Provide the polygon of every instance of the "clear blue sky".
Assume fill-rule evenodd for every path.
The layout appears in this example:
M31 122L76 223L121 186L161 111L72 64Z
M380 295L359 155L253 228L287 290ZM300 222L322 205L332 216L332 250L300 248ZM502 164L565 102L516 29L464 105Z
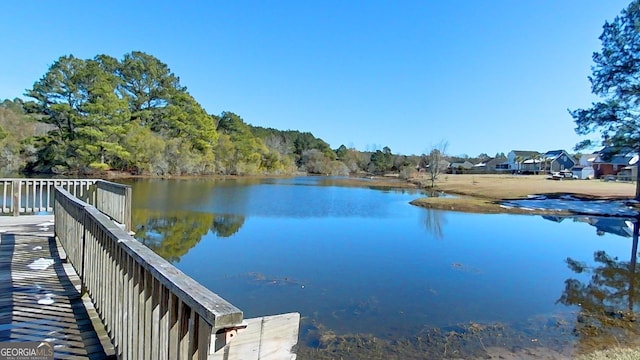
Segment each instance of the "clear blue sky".
M152 54L168 65L199 103L212 115L231 110L252 125L312 132L335 148L343 144L363 151L389 146L393 153L419 154L446 140L451 155L509 152L514 149L544 151L563 148L570 151L579 140L567 108L588 107L595 99L590 93L591 54L600 49L599 37L605 20L613 20L630 1L614 0L463 0L382 1L370 0L142 1L24 1L9 1L2 4L2 55L0 59L0 99L19 97L38 80L58 57L69 54L86 59L103 53L119 58L134 49Z

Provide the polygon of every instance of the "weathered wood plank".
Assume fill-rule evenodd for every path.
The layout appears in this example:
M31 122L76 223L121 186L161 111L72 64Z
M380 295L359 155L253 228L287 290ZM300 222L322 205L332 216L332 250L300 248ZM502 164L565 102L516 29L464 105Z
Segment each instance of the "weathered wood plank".
M291 313L287 314L248 319L245 320L246 328L238 330L237 335L231 338L225 346L209 356L209 360L294 360L296 355L292 353L293 346L297 343L300 317L299 313Z
M135 265L134 260L127 256L126 258L127 278L127 293L126 297L127 307L127 312L128 314L126 319L127 329L127 335L126 351L123 352L125 358L129 359L133 359L134 339L133 333L135 329L131 325L135 316L138 316L134 312L134 300L133 302L135 288L134 281L134 269Z
M158 280L154 278L153 283L153 293L151 297L151 308L152 306L151 315L151 331L152 337L150 341L151 350L150 351L150 359L159 359L161 335L160 330L161 323L160 320L161 306L160 308L161 297L161 293L163 288Z
M178 359L178 346L180 337L179 336L179 331L180 313L182 305L178 298L173 294L169 292L169 321L168 354L168 360L174 360Z
M154 279L149 272L145 272L145 283L143 295L143 299L144 325L145 332L144 334L142 347L144 353L142 358L145 360L151 360L151 348L153 339L152 337L153 327L152 320L153 312L152 303L153 287Z
M180 301L179 305L178 336L178 359L187 359L189 350L189 327L191 319L191 310L184 302Z
M206 321L198 320L198 336L201 338L197 341L202 348L198 348L198 360L204 360L208 359L209 353L210 351L212 334L214 329Z
M170 316L169 305L170 307L169 299L171 295L167 288L161 285L160 293L159 330L159 347L158 358L167 359L169 356L169 331L171 327L170 324Z
M35 231L41 219L37 217L30 217L32 224L21 217L20 226L6 226L6 231L0 234L0 253L3 258L0 269L0 341L51 341L55 346L55 359L102 359L114 354L114 350L101 322L88 297L82 297L78 290L79 278L72 270L69 264L65 264L58 256L58 245L51 237L45 237ZM29 270L29 265L39 258L52 260L45 266Z

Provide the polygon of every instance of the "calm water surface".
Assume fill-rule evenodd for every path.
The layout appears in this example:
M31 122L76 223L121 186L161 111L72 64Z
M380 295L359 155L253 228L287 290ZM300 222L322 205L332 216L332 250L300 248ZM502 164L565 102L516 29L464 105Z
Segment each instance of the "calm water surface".
M519 215L482 215L429 210L412 206L409 202L426 194L410 190L386 190L334 186L331 178L304 177L288 179L244 180L146 180L133 182L135 236L189 275L243 310L247 317L298 311L307 323L319 324L338 333L364 333L390 339L415 336L428 328L449 328L468 323L503 323L516 328L528 326L535 319L564 319L571 323L580 309L574 293L568 295L565 283L569 278L588 285L592 275L589 271L579 273L568 266L566 259L571 258L588 268L595 269L594 252L602 251L617 262L629 262L631 254L630 223L623 220L590 218L561 218ZM565 301L557 302L564 294Z

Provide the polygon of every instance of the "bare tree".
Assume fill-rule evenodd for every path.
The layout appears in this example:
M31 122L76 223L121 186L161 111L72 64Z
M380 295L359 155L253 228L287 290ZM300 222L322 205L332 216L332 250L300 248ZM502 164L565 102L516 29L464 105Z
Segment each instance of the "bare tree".
M435 185L435 182L438 178L440 174L446 170L446 167L444 163L444 158L446 150L448 143L443 141L437 145L432 148L427 158L429 163L427 171L432 189Z

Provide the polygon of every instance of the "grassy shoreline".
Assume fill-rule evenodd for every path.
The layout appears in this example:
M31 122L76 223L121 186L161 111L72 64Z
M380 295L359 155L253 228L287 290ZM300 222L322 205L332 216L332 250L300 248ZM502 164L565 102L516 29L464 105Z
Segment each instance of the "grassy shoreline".
M456 196L452 197L427 197L414 200L410 204L427 208L466 212L482 213L561 214L557 211L531 210L504 207L500 205L500 201L526 198L530 195L541 195L556 196L570 194L586 200L595 199L633 199L635 192L635 183L629 182L606 182L598 180L549 180L543 175L508 175L484 174L480 175L460 174L453 175L441 175L440 179L436 182L434 190ZM426 188L430 183L425 176L413 178L408 181L401 181L397 179L384 177L369 179L362 179L352 178L339 182L345 185L362 186L413 188Z

